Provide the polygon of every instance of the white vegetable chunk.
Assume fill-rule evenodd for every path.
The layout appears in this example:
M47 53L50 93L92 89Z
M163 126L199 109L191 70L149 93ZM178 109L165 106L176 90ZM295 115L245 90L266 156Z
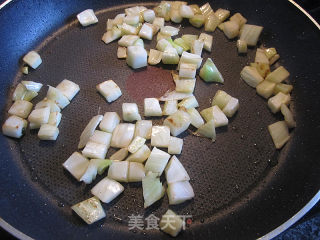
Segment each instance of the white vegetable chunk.
M30 122L29 127L30 130L37 129L39 129L41 126L41 124L37 124L37 123Z
M205 33L201 33L199 36L199 39L198 40L203 42L204 43L203 48L207 51L211 52L212 47L213 37L210 35Z
M247 44L249 46L256 46L257 43L260 35L263 29L263 27L254 25L244 24L241 29L240 38L240 40L244 40Z
M151 152L150 156L149 156L145 165L146 172L151 171L158 174L158 176L161 176L162 173L165 168L170 157L171 156L167 153L155 147L154 147L152 151Z
M243 53L247 53L247 47L248 49L247 44L244 40L242 40L238 39L236 44L238 51L239 54Z
M216 105L209 108L202 110L201 113L202 116L207 122L213 119L215 123L215 127L219 127L228 125L228 119L221 109Z
M174 90L175 91L170 91L166 92L163 96L159 98L159 101L163 101L176 100L181 100L185 98L189 97L193 95L192 92L184 93L186 92L178 92Z
M138 120L136 123L135 130L135 132L134 137L139 136L146 139L151 139L152 125L152 120Z
M183 111L179 110L165 119L163 124L166 126L170 127L170 131L173 136L177 136L186 130L189 126L191 122L190 119L189 114Z
M69 106L70 102L66 96L59 90L58 89L51 86L50 85L47 94L47 98L53 101L62 109L64 109L68 104Z
M183 79L181 80L177 80L175 81L176 87L176 92L189 93L193 93L195 87L196 79Z
M179 73L179 77L182 78L190 78L194 79L196 74L197 66L198 65L187 63L181 63L180 66Z
M93 117L92 117L81 134L80 136L80 140L78 146L79 149L83 148L86 145L90 138L93 134L96 128L101 121L103 117L102 115L97 115Z
M124 191L124 187L119 183L118 182L108 178L109 177L106 177L103 179L91 189L91 193L100 199L102 202L107 203L111 202L113 200Z
M152 172L148 172L146 176L142 179L142 183L144 202L144 208L146 208L148 207L163 197L165 192L165 189L157 176L157 174Z
M264 63L269 65L269 60L265 53L265 50L260 48L257 48L255 58L255 62L258 63Z
M127 182L128 180L128 179L129 161L113 161L109 168L108 173L108 178L111 179L121 182Z
M77 152L75 152L63 163L63 167L67 170L68 170L79 182L81 177L82 177L86 170L89 164L89 160L81 154Z
M238 36L239 34L240 27L238 23L234 21L227 21L223 23L223 31L225 35L226 35L228 39L232 39Z
M105 212L100 203L99 199L95 197L92 197L88 199L76 204L71 207L73 211L75 211L79 217L80 216L87 224L91 224L100 220L106 216Z
M70 102L74 97L80 90L80 89L79 85L69 80L65 79L60 83L58 84L56 88L61 92L67 97Z
M58 125L59 125L61 121L62 115L60 112L51 112L49 116L48 123L48 124L58 127Z
M178 106L177 108L178 103L177 100L167 100L169 101L165 101L163 112L163 115L170 115L174 113L178 110Z
M156 47L156 49L162 52L166 51L164 50L168 48L173 48L169 41L166 39L162 39L158 41Z
M194 198L194 192L192 187L189 182L190 181L178 181L180 182L169 183L168 186L167 192L169 200L169 204L172 205L179 204L186 201L191 199Z
M283 114L284 118L285 121L289 128L293 128L296 127L296 123L293 117L293 116L292 112L289 109L285 104L282 104L281 107L281 113Z
M106 112L103 117L102 121L100 123L99 128L104 131L107 132L112 133L117 125L120 123L120 119L119 115L115 112Z
M139 46L129 46L127 50L127 59L126 61L128 65L134 69L135 69L147 66L147 53L145 49L143 47Z
M272 124L268 126L268 130L271 136L275 146L278 149L282 148L289 139L290 137L288 127L285 121L279 121L277 122Z
M191 180L187 172L181 163L176 156L172 156L165 170L166 178L168 184L176 182L187 181Z
M94 13L95 12L91 9L86 9L88 10L85 10L77 15L77 17L79 21L82 26L86 26L94 24L98 22L98 20Z
M135 129L135 125L134 124L126 123L119 123L121 124L117 125L113 132L112 138L111 141L111 147L120 148L124 148L128 147L131 142L133 138Z
M27 89L22 83L19 83L16 87L12 97L12 101L21 100L23 100L28 90Z
M32 81L22 81L21 83L25 86L28 91L30 91L39 92L41 89L43 85L44 84Z
M22 100L18 100L13 103L13 104L10 108L8 112L11 115L15 115L22 118L27 118L31 111L33 106L33 104L27 101Z
M177 50L171 46L172 47L166 47L166 48L163 53L162 56L162 60L163 64L178 64L179 62L179 56Z
M161 33L172 36L178 35L178 34L180 30L181 29L170 26L163 26L160 31Z
M125 59L127 56L127 49L128 48L124 47L119 46L117 50L117 57L120 59Z
M180 13L181 17L186 18L192 18L194 15L194 13L191 7L187 5L181 5L180 8Z
M153 65L155 65L161 62L162 56L162 52L154 49L150 49L148 60L148 64Z
M245 66L241 72L240 75L243 80L250 86L254 88L256 88L258 84L264 80L262 76L259 73L255 67L247 66Z
M131 25L135 25L139 23L139 15L128 15L130 16L126 16L123 20L124 23Z
M279 112L282 104L288 105L290 101L290 94L284 94L281 92L279 92L279 93L272 97L268 100L268 106L273 113L275 113Z
M212 106L216 105L221 109L223 109L231 99L232 97L224 91L220 90L218 90L213 98L212 102Z
M198 128L205 123L204 122L204 121L201 116L199 112L194 108L190 108L186 110L189 115L191 123L194 127Z
M128 151L127 148L122 148L120 149L112 155L110 156L110 160L116 160L121 161L125 159L128 155Z
M138 162L131 162L129 163L128 178L128 182L138 182L142 181L142 180L145 176L145 169L143 164Z
M123 120L126 121L133 122L131 121L141 120L141 117L139 113L138 107L136 103L123 103L122 106L122 112Z
M118 42L119 46L126 47L132 46L133 45L135 41L139 39L139 36L135 35L126 35L122 36L120 40Z
M223 111L226 116L229 117L229 118L233 116L239 108L239 100L236 98L232 97L225 107L224 107L222 111Z
M188 63L195 64L197 65L197 69L200 68L202 62L202 58L199 55L186 52L187 51L184 51L181 56L179 65L181 65L181 63Z
M178 105L178 107L184 107L186 109L199 107L199 104L195 97L196 96L190 96L190 97L183 99Z
M50 112L60 112L61 110L57 104L53 101L47 98L44 98L43 100L36 104L35 109L44 108L44 107L48 107L50 108Z
M201 56L204 45L204 42L200 40L194 40L191 47L191 53Z
M120 38L122 34L121 30L114 26L112 29L113 30L109 30L105 33L103 35L101 40L105 43L107 44L111 42Z
M182 139L175 137L170 137L168 149L168 153L171 154L181 154L182 149L183 145L183 139Z
M80 181L82 181L86 184L91 184L94 179L95 181L96 177L96 176L99 172L99 176L100 175L104 172L107 167L111 165L112 161L107 159L91 159L88 167L86 171L82 177L81 177Z
M270 73L266 78L267 81L275 82L276 83L280 83L289 77L290 73L282 66L279 67Z
M42 60L40 56L37 52L33 51L28 52L23 58L23 61L27 64L34 69L36 69L42 62Z
M128 147L128 151L131 153L135 153L136 152L145 144L146 140L146 139L139 136L136 136L132 141Z
M149 40L152 40L153 35L153 31L152 27L151 27L147 24L144 23L141 28L138 35L142 38Z
M118 99L122 94L122 93L118 85L112 80L108 80L104 82L97 85L96 88L100 94L104 96L109 103L114 101Z
M164 21L165 23L164 18L160 17L155 17L154 22L153 20L152 24L157 26L161 28L162 27L164 26Z
M155 98L145 98L144 101L144 116L150 117L151 116L162 116L162 111L160 105L159 100Z
M162 217L159 223L159 226L162 231L172 236L172 237L176 237L182 229L185 223L183 222L182 218L172 211L173 210L168 209L167 211Z
M143 13L143 17L145 21L149 23L153 23L153 22L155 18L155 12L153 10L149 9L147 11L146 9Z
M17 116L16 116L12 115L14 116L10 116L5 122L2 127L2 133L7 136L17 138L21 138L24 134L27 127L28 122L25 120Z
M56 126L48 124L42 124L38 132L38 135L39 139L44 140L56 140L59 134L59 130Z
M86 157L90 158L105 159L106 153L107 155L108 147L108 146L104 144L98 143L91 140L89 140L85 146L82 152L82 154Z
M38 124L43 124L48 123L50 113L50 109L49 107L45 107L45 108L34 109L30 114L28 118L28 121L31 122Z
M213 142L214 140L215 142L216 136L216 135L214 119L211 120L198 128L198 131L197 129L196 133L201 135L202 136L209 138L211 138Z
M107 148L109 148L111 140L112 135L113 134L109 133L103 131L95 130L92 136L90 137L89 141L93 141L94 142L103 144L107 146Z
M170 128L166 126L153 126L152 129L151 142L151 146L161 147L166 148L169 146L170 134Z
M130 155L126 160L127 161L134 162L138 162L142 163L146 160L147 160L150 155L151 152L148 146L147 145L143 145L142 147L138 149L138 151Z

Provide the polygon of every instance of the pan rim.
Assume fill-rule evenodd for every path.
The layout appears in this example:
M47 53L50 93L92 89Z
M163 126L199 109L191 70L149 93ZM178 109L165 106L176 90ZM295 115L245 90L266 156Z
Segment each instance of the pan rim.
M272 230L268 233L258 239L258 240L262 240L271 239L277 236L288 229L289 228L297 222L308 212L319 202L320 202L320 190L319 190L306 205L305 205L295 214L291 217L285 222L276 228ZM2 218L0 216L0 227L15 237L19 239L28 240L32 240L34 239L25 234L10 224ZM293 0L287 0L305 15L308 17L311 22L320 30L320 24L303 8L297 3ZM0 10L1 10L8 4L14 0L7 0L0 4Z

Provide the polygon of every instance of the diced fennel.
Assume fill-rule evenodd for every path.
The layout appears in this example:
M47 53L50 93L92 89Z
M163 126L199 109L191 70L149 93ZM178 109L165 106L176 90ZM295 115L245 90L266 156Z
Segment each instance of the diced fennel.
M82 153L85 157L92 158L104 159L106 155L108 150L108 146L104 144L95 142L91 140L89 140L82 151Z
M159 5L154 8L155 13L157 17L161 17L165 19L167 21L171 20L170 19L170 14L171 4L167 2L164 1L159 4Z
M240 38L240 40L244 40L247 44L249 46L256 46L257 43L260 35L263 29L263 27L254 25L244 24L241 29Z
M132 46L135 41L139 39L139 36L135 35L125 35L123 36L122 36L120 40L118 42L119 46L125 47Z
M48 107L50 108L50 112L60 112L61 110L55 102L49 99L45 98L43 100L36 104L35 109L44 108L44 107Z
M264 78L270 73L270 65L267 63L262 63L257 62L253 63L250 63L250 66L255 67L259 74Z
M196 74L197 66L198 65L187 63L181 63L180 66L179 73L179 77L182 78L190 78L194 79Z
M180 15L184 18L192 18L194 15L194 13L191 7L187 5L181 5L180 8Z
M37 52L33 51L31 51L27 53L23 58L23 62L24 62L34 69L36 69L42 62L42 60L40 56Z
M120 148L124 148L128 147L131 142L133 138L135 129L135 125L134 124L126 123L121 123L117 125L113 132L112 138L111 141L111 147Z
M128 151L131 153L135 153L136 152L145 144L146 140L146 139L139 136L136 136L132 141L128 147Z
M282 104L281 107L281 113L283 114L284 118L284 119L286 123L289 128L293 128L296 127L296 123L293 117L293 115L291 111L289 109L285 104Z
M276 49L274 48L266 48L268 49L264 49L266 55L268 59L270 59L276 55L277 53Z
M165 192L165 189L157 176L157 174L152 172L148 172L146 176L143 178L142 179L142 183L144 202L144 208L146 208L148 207L163 197Z
M192 10L193 10L194 14L202 14L202 13L198 5L196 4L191 4L193 5L189 5Z
M193 41L198 39L198 36L196 35L189 34L185 34L183 35L182 35L181 39L182 37L182 39L189 48L188 50L191 49L191 44L192 46ZM186 49L185 51L187 51Z
M82 177L86 170L89 165L89 160L81 154L77 152L75 152L63 163L63 167L73 175L73 177L80 181L81 176Z
M49 88L47 92L47 98L53 101L62 109L64 109L68 104L69 106L70 102L66 96L59 90L58 89L51 86L49 86Z
M221 109L223 109L225 107L232 97L224 91L220 90L218 90L213 98L212 102L212 106L216 105Z
M280 56L281 55L277 54L271 58L270 58L269 62L271 66L272 65L279 60Z
M112 80L108 80L101 83L96 86L97 91L103 96L105 97L105 98L109 103L114 101L118 99L122 94L121 90L117 84Z
M145 176L145 169L143 164L138 162L131 162L129 163L128 176L128 182L138 182L142 181L142 180Z
M195 133L205 137L210 138L213 140L211 141L215 141L216 137L215 126L214 119L211 120L198 128L197 132Z
M282 104L288 105L291 99L289 94L284 94L281 92L278 93L278 94L272 97L268 100L268 106L273 113L279 112Z
M211 15L209 14L214 13L209 3L207 1L207 3L201 6L200 9L200 10L203 16L204 15L207 19L208 15Z
M38 92L40 91L43 85L44 84L36 82L30 81L22 81L21 83L25 86L27 90L31 91Z
M183 99L178 105L179 108L184 107L186 109L199 107L199 104L196 98L194 97L196 96L190 96L190 97Z
M228 10L219 8L215 13L216 17L217 16L220 21L221 22L225 21L230 15L230 11Z
M121 34L124 35L137 35L139 31L137 27L129 25L129 24L124 23L120 26L122 27L118 27L121 29Z
M162 56L162 52L154 49L150 49L148 60L148 64L153 65L155 65L161 62Z
M201 56L204 45L204 42L200 40L196 40L194 41L193 42L193 43L191 47L191 53L196 54L200 56Z
M164 18L160 17L155 17L154 22L153 20L152 24L160 28L164 26Z
M75 211L79 217L81 217L87 224L91 224L100 220L106 216L105 212L100 203L99 199L95 197L92 197L88 199L76 204L71 207L73 211Z
M182 64L180 63L185 63L196 64L198 69L199 68L200 68L202 62L202 58L199 55L186 52L187 51L184 51L181 56L181 58L179 64L180 65Z
M109 166L108 173L108 178L116 181L123 182L127 182L128 180L128 176L129 162L127 161L112 161L111 165Z
M177 50L171 46L170 48L167 47L163 53L162 56L162 60L163 64L178 64L179 62L179 56Z
M120 119L119 115L115 112L106 112L103 117L99 125L99 128L103 131L107 132L112 133L116 126L120 123Z
M104 172L107 167L111 165L112 161L107 159L91 159L88 166L86 171L81 178L80 181L82 181L86 184L88 184L92 183L92 181L96 179L96 176L99 172L99 176L100 175Z
M167 39L172 37L171 36L160 32L157 34L157 42L158 42L163 39Z
M247 53L247 44L244 40L238 39L237 41L237 45L238 53Z
M167 40L171 45L174 49L175 48L178 54L181 55L184 50L182 47L175 43L174 42L171 38L170 36L168 39L167 37Z
M218 17L213 13L212 13L208 15L205 21L205 31L212 32L214 32L216 28L217 28L220 23L220 21Z
M222 110L227 117L231 118L239 108L239 100L237 98L231 97L230 101L227 104Z
M200 14L197 14L195 15L191 18L189 18L189 21L191 25L198 28L202 27L205 22L205 16Z
M61 92L67 97L70 102L74 97L80 90L80 89L79 85L69 80L65 79L63 81L58 84L56 88Z
M176 237L179 233L183 227L185 223L183 222L182 218L172 211L173 210L168 209L167 211L162 217L159 223L159 226L162 231L172 236L172 237ZM170 224L167 223L171 222L170 223Z
M139 36L142 38L149 40L152 40L153 35L153 31L152 27L151 27L145 23L146 24L143 24L139 32Z
M9 117L2 126L2 133L7 136L15 138L21 138L24 134L27 127L28 122L25 120L17 116L12 115L12 116Z
M119 46L117 50L117 56L119 59L123 59L127 57L127 51L126 47L123 47Z
M154 116L162 116L162 111L160 105L159 100L155 98L145 98L144 101L144 116L149 116L147 117Z
M201 116L199 112L194 108L188 108L190 109L186 109L187 113L188 113L190 118L191 124L192 125L197 128L198 128L205 123L204 122L204 121Z
M130 155L126 160L126 161L133 162L138 162L142 163L147 160L150 155L151 152L148 146L147 145L143 145L138 151Z
M146 162L145 167L145 168L147 172L150 171L157 174L160 177L165 168L170 157L171 156L167 153L155 147L154 147L151 152Z
M266 80L269 81L277 83L281 83L282 82L289 77L290 73L282 66L280 66L269 74L267 75Z
M110 160L114 160L121 161L125 159L128 155L128 149L126 148L122 148L120 149L112 155L110 156Z
M176 182L187 181L191 180L187 172L181 163L176 156L172 156L165 170L166 180L168 184Z
M274 89L276 85L276 83L264 80L265 81L263 81L257 85L256 90L259 95L267 99L273 94Z
M13 94L12 101L21 100L23 100L24 97L27 91L28 91L26 87L21 83L19 83L15 89L14 93Z
M112 135L113 134L109 133L103 131L95 130L93 134L90 138L89 140L94 142L103 144L107 146L107 148L109 148L111 140Z
M276 95L277 93L281 92L285 94L289 94L292 91L293 87L292 85L285 84L281 83L277 83L275 87L273 93L274 94Z
M199 36L199 40L203 42L204 44L203 48L207 51L211 52L212 47L213 37L210 35L205 33L201 33Z
M27 118L31 111L33 106L33 104L27 101L22 100L18 100L13 103L13 104L10 108L8 112L11 115L15 115L22 118Z
M168 47L172 47L172 46L168 40L163 38L164 39L159 40L157 43L156 48L160 51L162 52L165 51L166 48Z
M183 145L183 139L175 137L170 137L168 149L168 153L171 154L181 154L182 149Z
M37 96L38 96L38 93L33 91L29 91L29 89L24 96L23 99L23 100L28 101L30 101Z
M133 26L139 23L139 17L140 19L139 15L129 15L127 16L123 19L124 24L125 23L130 25L134 25Z
M237 22L240 28L241 28L245 23L246 25L247 19L243 17L240 13L235 13L234 15L230 17L230 21L232 21Z
M170 136L170 131L169 127L165 126L154 126L152 127L151 142L151 146L153 146L167 148L169 144Z
M103 35L101 40L105 43L107 44L111 42L120 38L122 34L121 30L114 26L112 29L103 34L105 35Z
M269 61L266 55L264 50L260 48L257 48L257 49L255 57L255 62L258 63L264 63L269 65Z
M143 15L144 20L149 23L153 23L153 22L155 18L155 12L153 11L154 10L148 9L144 11L143 11L142 15Z
M96 128L103 118L103 116L102 115L98 115L91 118L91 119L81 134L80 139L78 146L79 149L83 148L86 145L90 138L93 134Z
M152 120L138 120L136 123L135 127L135 131L134 136L139 136L146 139L151 139L152 125Z
M288 129L288 127L285 121L279 121L277 122L272 124L268 126L268 130L271 136L275 146L278 149L282 148L287 141L288 141L290 137Z
M122 116L124 121L133 122L131 121L141 120L141 117L139 113L138 107L136 103L123 103L122 106Z
M147 53L145 49L143 47L139 46L129 46L127 49L127 57L126 61L128 65L134 69L141 68L147 66Z
M163 96L159 98L159 101L163 101L176 100L181 100L188 97L193 95L192 93L178 92L174 90L175 91L167 91Z
M170 26L163 26L162 28L161 26L160 32L167 35L173 36L178 35L178 34L180 30L181 29Z
M191 122L189 115L187 112L180 110L177 111L165 119L163 124L166 126L170 127L170 131L173 136L177 136L186 130L187 130Z
M239 34L239 29L240 31L239 24L237 22L231 21L228 21L224 22L224 24L223 31L225 35L226 35L228 39L232 39L238 36Z
M62 115L60 112L51 112L49 116L48 123L48 124L58 127L58 125L59 125L61 121Z
M224 81L224 80L221 74L213 62L211 58L208 58L205 63L200 70L200 74L199 74L202 79L207 82L216 82L223 83Z
M181 181L177 182L169 183L168 186L167 192L169 200L169 204L172 205L179 204L191 199L194 198L194 192L192 187L189 181Z
M221 109L216 105L212 106L212 107L202 110L200 113L203 118L208 122L213 119L215 123L215 127L219 127L228 125L228 119Z
M168 100L167 102L166 100L164 106L163 111L163 115L170 115L174 113L178 110L177 105L177 103L178 105L177 100Z
M27 66L23 66L21 69L22 73L26 75L29 73L29 67Z
M97 184L91 189L91 193L97 197L103 202L108 203L110 202L123 192L124 188L121 184L114 180L110 179L107 177L105 177Z
M46 124L48 122L50 113L50 109L49 107L45 107L45 108L34 109L30 114L28 118L28 121L31 122L38 124Z
M264 80L259 73L255 67L247 66L245 66L241 72L240 75L243 80L250 86L254 88L256 88L258 84L262 82Z
M86 26L94 24L98 22L98 20L92 9L87 9L81 12L82 13L77 14L77 18L82 26Z
M170 15L170 20L175 23L181 23L183 19L183 18L180 13L179 9L173 9L171 6Z

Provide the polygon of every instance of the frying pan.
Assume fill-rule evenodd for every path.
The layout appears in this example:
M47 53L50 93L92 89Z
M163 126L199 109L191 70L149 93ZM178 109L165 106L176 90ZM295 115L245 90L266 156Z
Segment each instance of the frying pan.
M39 141L36 132L30 131L20 140L11 139L0 135L0 146L1 160L0 171L1 205L1 226L20 238L53 239L91 239L95 238L118 239L170 239L167 235L157 230L128 231L128 216L132 214L146 217L152 214L159 217L169 208L167 197L147 209L143 209L142 190L140 184L125 184L125 192L110 204L103 204L108 217L88 227L71 211L70 206L91 196L90 189L101 177L89 186L76 182L60 165L75 151L81 131L93 115L107 111L120 111L122 102L137 102L141 111L143 97L158 97L173 86L168 66L150 67L134 71L116 57L116 43L106 45L100 41L105 29L105 22L127 7L142 4L149 8L155 5L151 2L145 3L120 0L116 1L36 0L11 1L0 12L0 73L1 85L0 96L1 122L6 118L14 85L23 80L39 81L54 86L66 78L77 82L82 90L64 111L58 140L54 142ZM285 222L306 206L305 211L317 202L320 183L319 175L320 97L319 69L320 63L319 52L320 33L314 24L292 4L286 1L237 1L217 0L212 3L213 8L228 8L232 13L240 12L253 24L265 26L259 43L276 47L281 56L279 64L285 66L291 73L289 81L295 86L291 99L298 126L291 133L291 139L281 151L275 150L266 126L283 118L279 115L271 114L264 100L240 79L239 74L242 68L254 59L255 49L250 49L247 56L238 56L234 41L227 40L219 30L214 31L213 53L204 53L203 58L212 57L225 79L225 85L207 84L198 79L195 94L202 109L210 106L210 99L219 88L240 100L240 110L230 121L228 127L218 130L216 143L184 133L184 149L179 158L189 173L196 196L193 200L170 208L180 214L192 215L192 223L177 237L183 239L255 239L263 236ZM109 105L95 90L95 85L108 79L114 79L123 91L123 97ZM31 49L38 50L44 62L38 69L25 76L20 73L21 57ZM93 8L99 19L98 24L83 29L76 20L76 14L87 8ZM201 32L183 22L182 34ZM34 102L43 98L47 92L43 89ZM146 42L147 49L155 44ZM160 124L162 120L157 118L154 124Z

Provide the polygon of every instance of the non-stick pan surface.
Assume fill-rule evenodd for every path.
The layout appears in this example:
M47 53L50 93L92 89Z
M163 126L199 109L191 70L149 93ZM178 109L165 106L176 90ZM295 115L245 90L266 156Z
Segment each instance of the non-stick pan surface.
M82 89L69 106L64 110L58 140L54 142L39 141L36 132L29 131L20 141L0 136L1 163L0 168L1 207L0 214L1 219L32 238L41 239L156 239L169 237L158 230L128 231L128 215L141 215L147 218L151 213L160 218L168 208L167 197L145 210L143 206L142 190L140 184L124 184L125 192L110 204L102 204L107 213L106 219L87 227L71 210L70 206L91 196L90 189L101 177L89 186L79 183L60 165L75 151L82 130L92 116L109 111L120 111L122 102L135 102L139 104L139 111L143 111L142 99L146 97L158 97L173 86L170 76L170 68L162 65L134 71L127 66L125 62L116 58L117 42L106 45L100 39L105 30L106 20L123 11L128 1L50 1L22 0L11 2L0 11L0 77L1 81L0 104L2 123L11 104L12 87L22 80L40 81L46 85L55 85L66 78L78 83ZM188 133L183 134L184 140L183 152L179 158L189 173L195 193L194 200L170 208L180 214L192 215L192 222L178 238L185 239L253 239L264 235L284 222L296 213L318 192L320 184L319 173L320 99L319 95L320 33L308 18L287 1L224 1L212 2L213 8L228 8L232 13L240 12L247 18L249 23L265 26L260 41L266 46L275 46L282 57L278 64L285 66L291 73L289 81L294 85L292 104L296 115L297 127L291 134L291 139L282 150L276 151L267 130L268 125L282 118L280 114L274 115L268 110L266 101L240 79L239 73L244 66L253 61L255 50L251 48L247 56L238 56L234 41L228 41L219 29L213 33L214 39L212 53L204 52L203 58L212 57L225 79L225 84L206 84L198 78L195 94L202 109L210 106L210 100L218 89L223 89L240 100L240 110L231 120L227 128L217 129L217 141L213 143L206 139L195 137ZM123 92L123 97L109 105L95 90L96 84L109 79L116 80ZM20 73L21 56L34 48L42 55L43 63L38 69L25 76ZM83 29L75 19L77 13L88 8L94 8L99 19L98 24ZM201 33L184 21L181 33ZM44 88L34 102L38 101L46 95ZM142 3L147 7L152 7L154 3ZM146 42L147 49L155 44ZM161 118L154 122L161 124Z

